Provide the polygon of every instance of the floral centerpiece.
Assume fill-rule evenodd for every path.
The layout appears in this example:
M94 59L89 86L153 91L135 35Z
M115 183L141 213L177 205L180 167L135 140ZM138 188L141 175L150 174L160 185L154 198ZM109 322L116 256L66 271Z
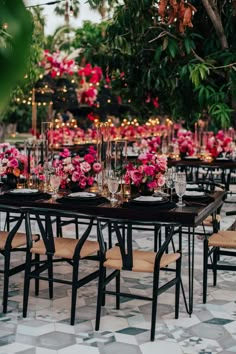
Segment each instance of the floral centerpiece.
M150 193L155 188L162 187L165 183L165 177L164 175L167 169L167 158L164 156L159 156L155 154L149 153L143 153L138 156L136 163L130 163L125 167L126 171L124 177L125 183L128 184L132 183L136 186L140 188L141 193L149 191Z
M10 188L15 188L17 183L17 178L21 175L27 175L27 156L21 154L19 150L14 147L6 146L4 151L0 153L1 169L1 173L0 171L1 176L6 176L6 181Z
M68 188L72 190L82 190L93 185L96 176L101 170L101 165L96 159L96 152L93 147L89 147L89 153L84 156L83 158L78 155L73 157L68 149L64 149L60 154L60 158L54 161L54 166L57 170L58 174L62 176L61 184L61 188Z
M182 154L182 157L187 156L185 155L192 156L194 153L194 147L193 136L192 132L188 131L182 132L183 131L179 131L177 134L177 141L180 153L181 156Z
M207 144L206 149L209 151L213 158L215 158L219 156L222 152L228 153L232 152L232 138L227 136L226 137L224 133L221 129L216 135L209 138Z

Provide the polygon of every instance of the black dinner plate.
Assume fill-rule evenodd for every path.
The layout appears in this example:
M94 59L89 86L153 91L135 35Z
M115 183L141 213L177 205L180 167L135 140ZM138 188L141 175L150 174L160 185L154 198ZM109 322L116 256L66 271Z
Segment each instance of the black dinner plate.
M191 190L189 190L187 191L192 193L187 195L185 194L183 197L187 199L199 199L203 198L204 199L209 197L210 196L206 193L201 191ZM199 192L203 194L199 195L201 194L194 194L196 191L196 193Z

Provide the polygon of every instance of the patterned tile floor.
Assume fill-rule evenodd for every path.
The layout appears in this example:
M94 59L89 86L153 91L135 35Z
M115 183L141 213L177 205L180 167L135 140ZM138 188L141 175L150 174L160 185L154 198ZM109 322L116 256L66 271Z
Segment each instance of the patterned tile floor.
M97 285L96 280L80 290L78 295L76 319L75 327L69 324L70 312L70 299L71 291L69 287L64 285L55 285L53 301L48 299L48 292L47 283L40 282L40 294L36 299L32 288L30 297L28 315L26 319L22 319L22 304L23 274L12 277L10 284L9 312L5 315L0 313L0 354L14 353L23 354L114 354L118 353L127 354L162 354L166 353L177 354L213 354L217 353L226 354L236 353L236 274L229 272L219 272L217 287L213 288L211 284L211 276L209 272L208 305L202 305L202 237L196 237L195 252L194 305L194 311L191 317L186 314L183 303L183 299L181 296L180 316L179 320L174 320L174 295L172 291L162 294L159 299L159 303L155 342L149 342L150 316L151 310L150 303L145 301L123 298L120 311L115 309L115 299L107 295L106 306L103 308L100 331L94 332L94 325L96 306L96 293ZM151 277L147 275L140 275L124 272L122 278L122 286L124 290L141 294L151 294ZM152 233L136 232L135 239L138 246L147 249L152 247ZM233 205L225 205L222 211L222 228L227 229L234 221L236 217L225 217L225 209L233 209ZM184 241L182 278L187 287L187 270L186 241ZM70 277L70 267L66 265L56 265L54 271L63 277ZM81 267L84 274L88 268L88 262ZM72 227L68 226L66 231L69 235ZM2 292L2 280L0 286Z

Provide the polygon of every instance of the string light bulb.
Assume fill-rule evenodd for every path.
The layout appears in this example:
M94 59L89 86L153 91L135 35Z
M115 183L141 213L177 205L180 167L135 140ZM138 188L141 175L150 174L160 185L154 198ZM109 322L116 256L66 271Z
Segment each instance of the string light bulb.
M72 5L71 3L69 10L69 16L73 17L74 15L74 10Z

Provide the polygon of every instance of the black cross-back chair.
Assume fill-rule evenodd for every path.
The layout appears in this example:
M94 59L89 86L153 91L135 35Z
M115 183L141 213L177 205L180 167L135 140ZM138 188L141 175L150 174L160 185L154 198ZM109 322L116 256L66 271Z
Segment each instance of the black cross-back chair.
M158 296L171 287L175 285L175 318L178 318L179 308L179 300L181 281L181 228L179 224L173 223L165 223L141 221L133 221L110 218L98 218L98 224L97 228L99 237L103 241L103 223L111 224L114 229L115 241L116 245L106 251L105 242L102 243L101 252L104 261L100 265L100 271L96 320L95 329L98 330L100 325L101 306L105 304L105 294L116 295L116 308L120 309L120 297L122 296L146 300L150 300L152 304L151 335L150 338L153 342L155 335L155 330ZM153 290L152 297L141 296L128 293L124 293L120 291L120 270L149 273L153 274ZM132 225L154 226L160 231L164 226L165 232L165 239L157 252L133 249L132 229ZM172 279L161 286L159 284L160 270L167 270L176 274ZM110 291L106 290L106 286L114 277L116 280L116 287L115 291ZM173 237L177 238L178 244L178 251L176 251L174 246ZM170 242L174 248L173 252L166 254ZM110 275L106 276L106 269L113 269ZM170 267L174 262L175 268Z
M100 250L100 235L98 235L97 240L89 240L89 236L95 219L91 216L74 213L49 209L29 208L31 209L24 208L26 216L27 251L24 286L23 309L23 317L27 317L28 300L29 294L30 280L33 278L40 280L44 280L49 282L49 296L53 299L53 282L71 285L72 289L71 306L71 315L70 324L74 326L76 309L77 289L95 279L99 274L99 269L91 267L89 274L79 280L79 269L81 261L87 259L95 261L100 261L101 257ZM52 217L57 217L61 218L66 217L90 220L86 229L79 239L66 237L58 237L54 232L51 221ZM72 276L71 280L56 278L53 273L53 264L57 262L66 262L72 266ZM30 215L35 215L40 231L42 238L37 244L33 245L31 234ZM32 259L32 254L38 255L38 257L43 255L44 259L41 257L36 260ZM40 220L45 218L45 223ZM46 274L41 273L47 270Z
M23 255L26 251L27 246L27 240L25 232L20 232L19 230L22 225L25 215L18 207L14 207L2 205L0 205L0 213L17 213L17 217L14 224L13 223L8 231L0 231L0 253L4 258L3 266L0 270L0 273L3 274L3 296L2 300L3 306L3 313L7 313L8 298L9 288L9 278L25 269L25 260L20 260L19 264L15 266L11 266L11 257L13 253L18 252L23 252ZM32 243L39 240L39 235L32 235ZM37 289L37 283L36 286Z
M223 198L224 203L227 196L226 186L221 183L218 183L207 180L199 180L196 182L188 182L188 186L192 186L190 184L197 185L197 186L196 190L191 188L192 191L200 191L210 195L211 194L218 190L221 191L225 192L225 194ZM197 231L198 235L208 236L212 234L212 233L220 228L220 224L221 218L220 214L223 204L217 209L218 210L211 215L210 215L205 219L202 221L203 232ZM204 203L204 198L201 203L201 197L199 197L198 200L191 200L192 205L197 204L201 205L202 202ZM209 232L206 231L206 227L211 227L212 230ZM187 200L186 199L186 204L190 204Z
M205 238L204 242L203 263L203 303L207 303L207 293L208 273L208 269L212 270L213 274L213 286L215 287L217 284L217 276L218 270L231 271L236 271L236 267L235 262L222 260L222 256L236 257L236 230L217 230L209 238ZM236 215L236 210L231 210L233 211L226 212L226 216Z

